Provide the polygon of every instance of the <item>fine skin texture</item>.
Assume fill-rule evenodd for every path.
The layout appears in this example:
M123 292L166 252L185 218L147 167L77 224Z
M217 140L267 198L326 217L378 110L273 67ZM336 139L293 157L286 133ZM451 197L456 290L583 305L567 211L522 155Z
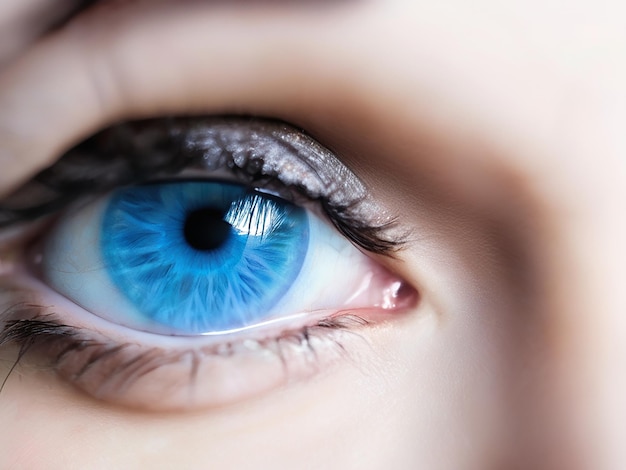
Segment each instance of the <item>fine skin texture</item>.
M273 2L110 1L96 6L45 35L43 25L56 24L63 15L49 12L54 0L6 1L0 9L0 24L19 25L2 31L22 31L0 54L0 195L7 195L90 134L121 120L177 115L239 114L271 117L297 125L333 151L365 182L375 200L396 213L399 226L412 236L396 257L376 260L420 291L420 301L413 310L361 331L370 347L354 350L353 358L308 378L230 406L179 413L146 413L103 403L81 393L35 362L16 366L0 394L0 468L190 468L611 469L626 468L626 379L622 368L626 352L626 299L623 294L626 184L626 17L620 2L377 1L354 1L296 4ZM15 361L15 350L0 355L1 377L6 377ZM19 252L14 245L1 245L0 270ZM1 301L11 294L7 285L0 285Z

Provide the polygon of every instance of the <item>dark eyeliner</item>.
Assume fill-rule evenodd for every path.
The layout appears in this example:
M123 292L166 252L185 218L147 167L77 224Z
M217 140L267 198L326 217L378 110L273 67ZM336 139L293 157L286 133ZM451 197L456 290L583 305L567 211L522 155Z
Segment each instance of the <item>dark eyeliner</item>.
M245 184L277 190L283 196L287 187L287 198L301 195L303 199L317 201L325 214L337 229L357 246L375 254L391 254L402 246L397 234L392 236L395 221L370 198L366 189L357 176L328 150L302 131L280 121L235 117L188 117L184 118L162 118L118 124L100 132L68 151L54 164L40 173L0 204L0 228L35 219L62 209L78 198L92 194L100 194L116 187L174 175L186 169L209 171L228 170Z

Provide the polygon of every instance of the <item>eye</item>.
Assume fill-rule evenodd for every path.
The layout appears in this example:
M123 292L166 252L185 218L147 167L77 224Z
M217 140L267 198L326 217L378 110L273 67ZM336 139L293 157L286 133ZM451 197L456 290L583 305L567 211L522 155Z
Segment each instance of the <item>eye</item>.
M368 291L387 280L380 269L326 223L309 211L276 197L254 191L242 185L211 181L186 181L151 184L121 189L62 218L46 242L42 257L44 278L56 290L89 311L115 323L154 333L183 335L216 334L252 327L291 315L350 308L378 307L391 300L383 298L388 292L383 289L377 302Z
M391 226L382 209L376 206L355 176L324 148L300 132L284 124L230 120L180 120L169 133L179 139L178 151L156 154L163 161L145 176L149 181L116 189L96 198L70 205L37 244L35 260L27 281L16 280L16 284L36 286L45 306L15 304L3 340L21 339L35 353L52 359L52 366L64 378L98 399L146 408L173 409L220 405L247 397L309 375L340 360L349 349L346 343L363 341L357 331L378 320L381 312L401 312L415 303L416 292L361 250L379 251L394 246L384 232ZM144 159L155 159L155 143L144 137L149 135L164 143L159 121L140 125L143 131L119 134L119 129L110 130L72 151L54 167L34 180L36 185L79 188L77 194L87 193L89 186L79 182L91 177L62 168L87 151L109 165L119 164L99 155L113 152L111 145L136 154L129 146L141 145ZM15 217L58 205L49 196L38 208L4 210ZM182 165L170 165L182 153ZM341 232L362 245L358 249Z

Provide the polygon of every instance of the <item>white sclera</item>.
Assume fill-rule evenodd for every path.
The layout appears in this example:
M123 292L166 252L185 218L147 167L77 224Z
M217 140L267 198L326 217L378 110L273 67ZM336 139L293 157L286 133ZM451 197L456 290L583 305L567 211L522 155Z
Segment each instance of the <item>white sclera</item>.
M155 323L138 311L135 307L114 284L106 268L106 261L102 257L100 241L102 230L102 219L110 198L106 196L96 201L70 211L60 218L43 245L42 270L44 278L51 287L70 300L90 312L113 323L142 331L164 334L177 334L165 326ZM321 311L367 308L380 306L388 274L368 257L357 249L333 228L309 211L308 216L310 231L308 250L300 272L290 288L278 303L268 311L263 322Z

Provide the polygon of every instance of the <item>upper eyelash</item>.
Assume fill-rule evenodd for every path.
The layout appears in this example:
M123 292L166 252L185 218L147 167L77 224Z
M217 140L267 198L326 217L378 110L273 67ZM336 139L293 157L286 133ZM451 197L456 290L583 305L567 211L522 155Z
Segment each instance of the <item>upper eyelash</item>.
M69 151L50 167L42 171L0 205L0 227L34 219L60 210L81 196L108 191L118 186L144 182L152 178L176 174L190 166L202 166L211 170L225 167L246 183L285 187L317 202L333 225L353 243L367 251L377 254L391 255L404 244L403 236L390 236L391 229L395 227L395 219L381 214L381 210L365 203L368 194L358 179L326 149L291 126L277 121L226 117L215 118L164 118L120 124L100 132ZM237 148L236 134L232 142L221 142L221 134L207 135L207 129L217 125L231 125L240 123L260 132L267 132L272 144L287 147L292 155L297 156L302 152L319 156L320 163L302 156L301 161L319 180L318 185L332 181L324 191L309 186L292 177L284 177L277 168L263 168L270 158L262 153L253 155L245 148ZM207 143L207 139L220 140L214 149ZM216 148L220 155L208 155Z

